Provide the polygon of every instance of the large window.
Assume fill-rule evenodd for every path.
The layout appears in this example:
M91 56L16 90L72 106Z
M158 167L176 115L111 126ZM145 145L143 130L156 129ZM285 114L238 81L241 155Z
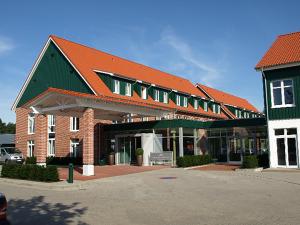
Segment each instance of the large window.
M34 114L29 114L28 117L28 134L34 134L35 130L35 118Z
M118 80L114 80L114 91L113 92L117 94L120 94L120 81Z
M176 95L176 105L180 106L180 96L178 95Z
M48 156L55 156L55 138L49 138L48 141Z
M27 148L28 148L27 152L27 156L29 157L33 157L34 155L34 140L29 140L27 143Z
M289 79L285 79L287 80L279 80L271 82L271 91L272 103L272 107L276 108L277 107L289 107L294 106L294 95L293 84L293 80Z
M70 144L70 156L73 157L79 157L80 155L80 146L79 139L71 139Z
M55 133L55 116L53 115L48 115L48 133Z
M141 86L141 95L142 99L147 99L147 87L143 86Z
M155 88L154 93L154 99L155 101L159 101L159 90L156 90Z
M126 83L125 86L125 95L127 96L131 96L131 84L130 83Z
M167 92L163 92L163 102L167 104L168 102L168 93Z
M184 107L188 107L188 101L187 97L183 97L183 105Z
M79 118L77 117L71 117L70 120L70 130L73 131L79 131Z

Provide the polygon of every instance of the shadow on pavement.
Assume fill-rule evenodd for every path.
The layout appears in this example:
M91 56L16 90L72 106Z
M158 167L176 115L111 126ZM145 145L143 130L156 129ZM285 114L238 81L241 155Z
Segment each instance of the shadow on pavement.
M8 201L8 222L3 224L16 225L20 224L24 225L31 224L31 225L36 224L61 225L59 224L70 224L72 223L80 225L86 225L86 223L80 221L80 217L87 211L87 207L80 207L80 203L76 202L71 204L55 203L47 203L44 196L39 196L28 199L12 199ZM2 224L0 221L0 225Z

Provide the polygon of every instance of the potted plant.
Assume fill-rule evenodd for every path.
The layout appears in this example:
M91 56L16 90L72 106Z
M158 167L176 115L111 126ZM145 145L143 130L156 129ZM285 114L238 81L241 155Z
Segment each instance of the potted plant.
M135 152L136 154L137 160L137 164L138 166L142 166L143 162L143 156L144 150L141 148L137 148Z
M114 165L115 163L115 154L113 150L112 149L109 151L108 158L108 164L110 165Z

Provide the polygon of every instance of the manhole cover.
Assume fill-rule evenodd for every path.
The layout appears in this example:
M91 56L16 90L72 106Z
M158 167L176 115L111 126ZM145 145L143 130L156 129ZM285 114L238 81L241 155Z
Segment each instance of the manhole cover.
M160 179L177 179L177 177L168 176L166 177L160 177Z

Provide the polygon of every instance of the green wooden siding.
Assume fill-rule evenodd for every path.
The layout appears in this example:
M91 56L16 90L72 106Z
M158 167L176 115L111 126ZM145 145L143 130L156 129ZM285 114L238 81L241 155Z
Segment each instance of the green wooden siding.
M266 81L266 90L268 97L267 101L268 105L268 116L269 120L276 120L285 119L300 118L300 94L298 90L299 90L300 86L300 67L290 67L292 68L287 68L269 71L265 71ZM272 108L271 97L270 83L275 80L280 80L282 79L291 79L293 80L294 90L294 95L295 107L277 108Z
M30 100L40 94L46 90L50 87L79 92L89 94L93 94L92 90L88 86L83 80L80 76L73 68L67 60L59 51L55 45L51 42L35 71L28 85L18 103L17 108L23 105Z

